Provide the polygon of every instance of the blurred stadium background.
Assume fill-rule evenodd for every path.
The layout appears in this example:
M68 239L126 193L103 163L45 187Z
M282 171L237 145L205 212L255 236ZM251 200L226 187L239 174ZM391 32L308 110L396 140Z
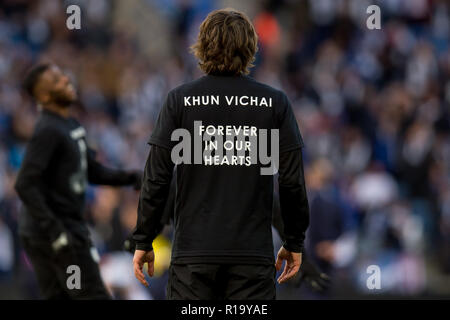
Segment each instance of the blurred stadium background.
M37 112L36 107L19 89L24 72L36 61L54 61L72 76L80 91L80 102L74 109L87 130L90 143L98 150L100 159L111 166L132 169L143 169L149 147L146 143L166 94L171 88L201 75L193 57L188 51L196 36L199 24L209 11L223 7L233 7L247 13L254 21L260 40L260 48L252 77L286 91L290 98L305 142L306 175L311 211L311 224L308 235L308 253L321 268L332 276L333 286L327 294L315 294L305 287L279 286L279 297L285 299L383 297L450 297L450 2L443 0L285 0L281 1L199 0L69 0L1 0L0 9L0 299L37 299L39 295L32 270L18 240L17 217L20 204L13 187L26 142L32 131ZM132 273L131 255L121 250L124 239L135 225L138 195L133 190L89 187L86 217L92 231L92 236L101 254L101 265L103 278L117 299L163 299L170 254L170 227L157 240L157 275L148 290L138 284ZM66 27L66 6L77 3L81 8L81 30L69 31ZM366 28L367 8L372 3L381 7L382 30L370 30ZM369 290L366 285L367 267L374 264L381 268L381 290Z

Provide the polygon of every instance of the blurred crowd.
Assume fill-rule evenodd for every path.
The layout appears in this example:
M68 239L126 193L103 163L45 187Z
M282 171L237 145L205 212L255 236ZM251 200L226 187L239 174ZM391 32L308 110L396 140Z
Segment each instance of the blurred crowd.
M0 5L0 298L34 299L39 297L31 267L21 248L17 233L17 214L21 205L13 187L27 141L33 129L37 114L36 105L20 89L24 72L37 61L55 62L71 76L79 91L79 100L73 112L87 130L89 144L98 151L98 159L112 168L143 169L149 148L147 142L166 94L171 88L202 75L188 47L194 42L199 24L209 11L223 7L233 7L246 12L254 22L259 38L259 50L251 76L286 92L292 104L304 141L305 173L311 211L311 223L307 236L307 256L333 278L330 290L323 294L315 293L305 287L279 286L279 297L287 299L318 298L339 298L363 296L450 296L450 2L443 0L290 0L271 1L142 0L64 0L1 0ZM135 225L138 194L134 190L91 186L88 190L86 216L95 243L101 255L102 276L117 299L163 299L170 254L170 227L158 238L155 247L157 259L156 274L149 289L140 286L132 275L131 255L123 250L124 241ZM80 30L67 30L66 6L78 3L82 12ZM368 30L366 7L376 3L381 9L381 30ZM367 267L373 265L379 266L381 273L381 290L369 290Z

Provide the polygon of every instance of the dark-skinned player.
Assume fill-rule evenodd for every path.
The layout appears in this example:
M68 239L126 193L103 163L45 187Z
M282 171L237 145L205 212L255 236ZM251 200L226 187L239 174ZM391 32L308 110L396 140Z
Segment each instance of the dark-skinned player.
M90 239L88 228L83 218L83 210L85 202L85 192L88 183L101 185L120 186L132 185L137 189L141 188L141 172L109 169L96 161L94 151L87 146L85 129L70 114L70 106L77 100L77 93L68 76L54 64L40 64L31 69L25 78L24 87L39 105L40 113L32 136L27 145L23 161L16 181L15 188L24 205L19 220L19 231L24 249L33 266L42 295L46 299L106 299L110 298L101 278L98 265L98 255ZM67 279L73 274L79 278Z

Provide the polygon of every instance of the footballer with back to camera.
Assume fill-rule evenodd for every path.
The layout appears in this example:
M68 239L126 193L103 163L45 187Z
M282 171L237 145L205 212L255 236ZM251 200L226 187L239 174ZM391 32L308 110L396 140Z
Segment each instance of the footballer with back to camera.
M104 285L99 272L98 255L91 241L86 223L83 219L84 200L87 183L103 185L118 186L132 185L136 190L140 189L142 174L138 171L115 170L106 167L95 160L95 152L87 146L85 129L71 116L70 107L77 99L77 93L68 76L53 64L39 64L30 70L24 81L24 88L39 105L40 111L32 137L28 143L15 186L16 190L24 205L19 218L19 232L24 249L33 267L42 296L46 299L111 299ZM80 271L80 287L76 289L67 287L67 268L72 265L78 266Z
M148 143L151 147L145 167L138 208L137 226L132 237L136 244L133 266L136 278L144 285L148 285L143 270L144 264L148 264L147 274L153 276L155 255L151 244L161 229L161 221L170 191L170 185L176 162L176 188L174 216L174 234L171 263L166 294L168 299L196 300L201 299L259 300L276 298L276 270L281 270L284 261L284 269L278 279L278 283L284 283L296 275L301 264L305 232L309 224L309 208L304 178L302 154L303 141L289 101L283 92L256 81L247 75L254 59L257 48L257 36L252 24L246 15L233 9L224 9L211 12L201 24L197 42L192 48L205 76L171 90L168 94ZM263 175L261 171L264 165L260 162L240 162L233 158L227 160L228 154L217 161L201 156L201 163L181 162L172 158L172 153L178 142L172 140L172 134L177 130L187 131L192 139L209 126L213 128L253 128L278 132L279 165L278 176L281 218L284 225L284 242L275 260L271 229L274 186L273 175ZM243 103L229 103L231 97L241 97L236 99ZM211 96L208 103L200 97ZM198 156L193 145L193 157ZM248 103L250 99L255 100L253 104Z

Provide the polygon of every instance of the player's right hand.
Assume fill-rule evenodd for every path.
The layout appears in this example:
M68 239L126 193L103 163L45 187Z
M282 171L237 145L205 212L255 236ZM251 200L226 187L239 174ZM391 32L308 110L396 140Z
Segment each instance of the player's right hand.
M148 283L145 278L143 271L144 264L147 263L148 267L147 272L150 277L152 277L154 273L154 261L155 257L154 255L154 251L135 250L135 252L133 260L133 265L135 277L140 281L143 285L148 286Z

